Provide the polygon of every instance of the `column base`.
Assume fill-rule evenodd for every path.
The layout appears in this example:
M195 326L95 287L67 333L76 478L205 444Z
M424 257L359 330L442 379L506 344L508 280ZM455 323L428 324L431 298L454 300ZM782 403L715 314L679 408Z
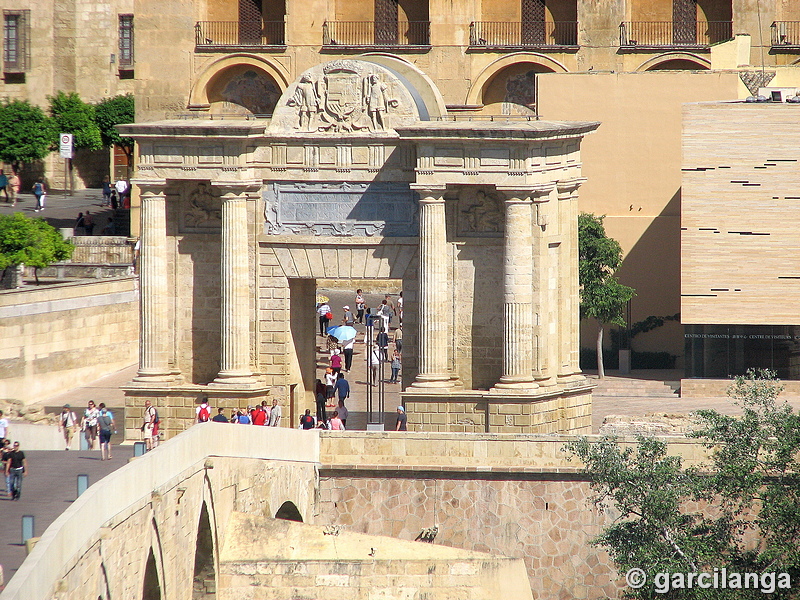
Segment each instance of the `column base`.
M213 381L206 385L210 388L229 388L250 389L254 389L259 387L263 387L263 384L250 374L230 374L220 373Z
M177 381L177 379L173 373L160 371L156 371L140 370L132 379L131 383L137 384L152 385L160 387L171 384Z
M490 393L518 393L538 389L539 385L531 379L524 379L517 377L501 377L500 381L489 390Z
M454 386L454 382L451 378L451 374L419 374L411 385L411 387L418 388L450 388Z

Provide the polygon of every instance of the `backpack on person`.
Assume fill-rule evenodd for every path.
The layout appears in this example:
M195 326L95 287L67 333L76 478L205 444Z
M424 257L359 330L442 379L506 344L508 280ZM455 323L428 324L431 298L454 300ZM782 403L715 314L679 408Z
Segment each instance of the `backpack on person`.
M198 414L198 422L205 422L209 421L210 417L210 411L208 405L201 405Z
M111 429L112 420L106 412L105 414L101 413L97 420L99 429L101 431L110 431Z

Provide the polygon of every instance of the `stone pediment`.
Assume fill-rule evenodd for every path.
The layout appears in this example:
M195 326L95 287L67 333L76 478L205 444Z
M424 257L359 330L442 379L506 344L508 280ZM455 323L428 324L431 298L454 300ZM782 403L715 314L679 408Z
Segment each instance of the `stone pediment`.
M313 67L302 74L299 79L287 88L279 100L267 131L268 134L289 134L335 136L352 134L361 136L392 134L395 127L413 124L419 120L419 114L413 97L404 84L389 70L376 64L346 59L332 61Z

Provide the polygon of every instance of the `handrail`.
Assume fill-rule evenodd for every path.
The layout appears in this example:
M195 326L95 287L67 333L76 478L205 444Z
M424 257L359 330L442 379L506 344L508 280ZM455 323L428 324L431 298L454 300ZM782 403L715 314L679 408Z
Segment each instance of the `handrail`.
M644 47L706 46L728 40L733 38L732 21L698 21L694 23L682 23L670 21L628 21L620 24L620 46L625 47L645 46Z
M516 47L567 46L578 46L578 21L559 21L555 22L539 21L499 22L476 21L470 24L470 46L491 48Z
M195 24L195 43L198 48L209 47L240 46L285 46L285 23L281 21L200 21Z
M430 21L400 21L387 23L372 21L326 21L323 25L323 46L367 47L376 46L428 46L430 42Z
M800 46L800 21L774 21L771 26L771 43L772 47Z

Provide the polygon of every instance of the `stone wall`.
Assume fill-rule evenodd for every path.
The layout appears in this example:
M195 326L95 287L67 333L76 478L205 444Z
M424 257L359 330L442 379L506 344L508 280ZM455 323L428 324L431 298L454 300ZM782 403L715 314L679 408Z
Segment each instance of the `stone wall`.
M19 400L26 404L36 402L135 363L137 359L139 325L137 280L133 276L112 280L61 284L0 292L0 397Z
M79 263L104 264L122 264L133 265L133 251L135 242L124 236L99 236L76 236L69 238L75 248L70 262Z

